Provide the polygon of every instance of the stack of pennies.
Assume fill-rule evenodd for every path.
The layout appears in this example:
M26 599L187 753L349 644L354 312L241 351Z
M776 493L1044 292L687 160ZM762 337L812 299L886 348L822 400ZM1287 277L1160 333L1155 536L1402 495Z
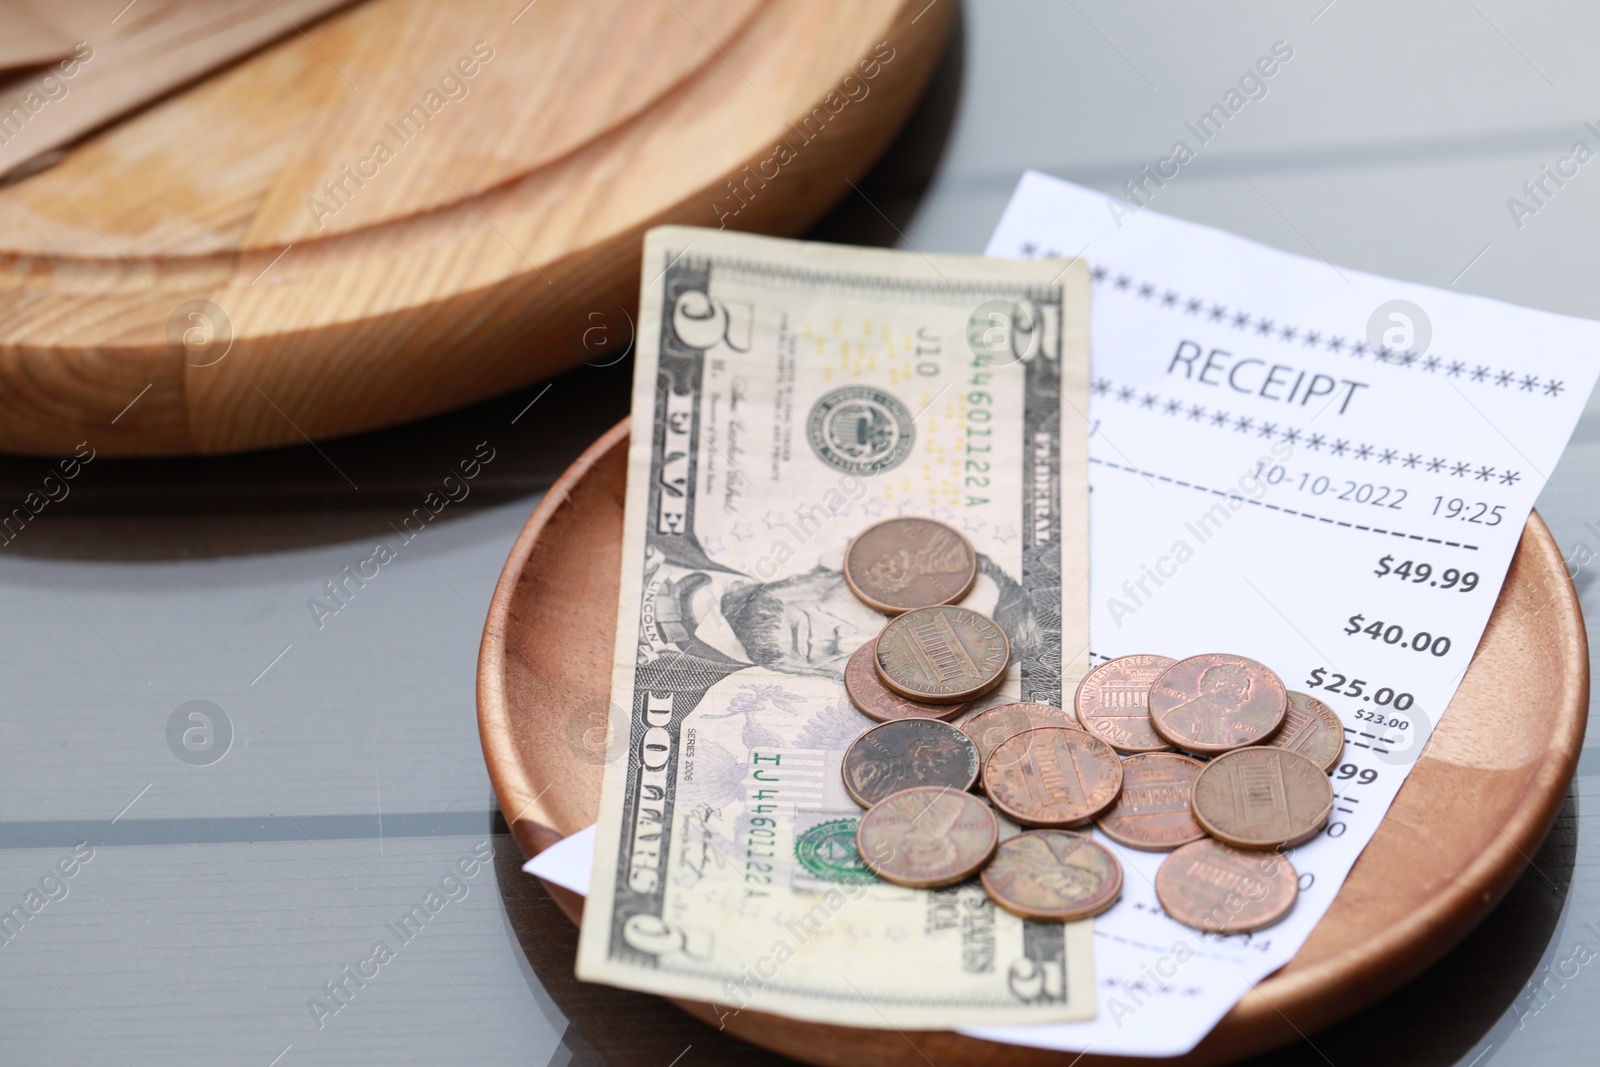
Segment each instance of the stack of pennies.
M1256 661L1236 655L1205 654L1178 661L1151 655L1124 656L1104 663L1083 679L1074 705L1082 727L1124 754L1122 795L1096 822L1101 832L1129 848L1172 852L1158 870L1154 888L1164 910L1175 920L1200 931L1226 935L1250 932L1277 922L1291 910L1299 892L1299 876L1288 859L1277 851L1307 841L1323 828L1333 807L1330 773L1343 750L1343 726L1331 708L1307 694L1288 691L1275 673Z
M844 555L845 582L865 604L891 617L879 634L856 650L847 663L844 680L847 697L862 713L880 723L861 734L846 751L841 770L847 793L868 811L857 827L857 848L870 869L889 882L929 889L967 880L989 860L999 841L999 824L990 808L969 792L981 770L979 751L967 735L947 722L1002 682L1010 659L1010 640L991 618L953 604L970 593L978 577L978 553L962 535L941 522L905 516L877 523L855 536Z
M850 588L864 603L892 617L877 637L858 648L845 667L845 686L851 702L868 717L885 722L909 717L951 719L1002 682L1011 656L1008 636L993 620L977 612L953 605L970 592L978 576L978 554L967 540L945 524L922 518L896 518L870 526L853 540L845 553L844 576Z
M994 903L1028 920L1074 921L1102 913L1117 901L1124 881L1120 862L1087 832L1091 825L1125 848L1170 852L1154 880L1157 897L1170 917L1205 933L1242 934L1270 925L1289 913L1299 892L1299 875L1281 852L1318 834L1334 801L1328 776L1343 750L1343 725L1327 704L1288 689L1268 667L1245 657L1212 653L1179 660L1157 655L1125 655L1093 669L1078 687L1072 712L1041 703L1009 703L973 712L957 726L949 722L1001 683L1010 661L1010 640L995 620L955 603L971 592L978 572L978 554L962 535L934 519L896 518L871 526L852 541L845 557L845 580L863 602L891 617L877 637L856 650L845 670L845 689L853 705L878 723L857 737L843 757L842 774L847 793L867 810L857 828L857 847L866 866L886 881L918 889L949 886L976 876ZM1001 841L1002 817L1024 828Z
M997 904L1027 919L1065 921L1087 918L1110 907L1120 895L1123 874L1116 858L1087 834L1063 828L1087 826L1090 817L1115 800L1122 785L1116 752L1085 733L1070 713L1048 704L1013 703L985 709L957 727L948 722L1002 683L1011 657L1009 637L993 619L955 603L970 593L978 574L978 554L964 537L940 522L920 518L897 518L871 526L850 543L843 572L850 587L863 602L891 617L878 636L858 649L847 663L844 686L853 705L878 723L854 740L841 763L845 789L866 811L857 828L857 847L866 865L886 881L910 887L933 888L960 883L981 872L983 888ZM1079 758L1095 770L1091 788L1058 796L1059 762ZM1001 822L996 810L1031 828L1001 841ZM1042 776L1048 801L1033 800L1029 784ZM1038 752L1015 738L1038 734ZM969 791L981 781L990 804Z

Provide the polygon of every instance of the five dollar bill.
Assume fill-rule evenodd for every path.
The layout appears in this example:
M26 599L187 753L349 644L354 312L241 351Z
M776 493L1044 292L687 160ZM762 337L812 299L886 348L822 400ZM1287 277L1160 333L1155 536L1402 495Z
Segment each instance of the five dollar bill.
M1088 273L1081 261L1020 262L842 247L671 226L645 238L621 586L605 778L592 883L581 928L578 977L613 985L834 1024L908 1029L1089 1019L1094 1013L1092 925L1027 922L996 908L976 883L928 892L882 883L862 865L853 841L861 810L844 792L839 765L847 745L872 723L848 702L841 680L848 656L886 621L852 595L840 571L844 547L861 527L896 514L933 516L960 528L980 553L980 578L963 603L997 620L1015 650L1005 684L981 704L1021 700L1066 706L1088 663L1087 473ZM930 817L929 847L945 833Z

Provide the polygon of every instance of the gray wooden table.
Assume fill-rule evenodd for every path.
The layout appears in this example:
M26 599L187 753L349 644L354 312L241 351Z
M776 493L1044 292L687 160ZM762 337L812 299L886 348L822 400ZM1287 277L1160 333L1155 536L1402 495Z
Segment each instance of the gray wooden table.
M0 934L0 1062L92 1064L573 1063L660 1067L771 1061L772 1057L694 1023L660 1001L574 982L574 933L530 878L495 812L474 726L474 667L483 614L510 543L542 491L586 443L626 411L626 361L437 420L323 446L224 459L94 463L0 552L5 712L0 718L0 910L23 909ZM1275 41L1289 41L1295 55L1251 105L1158 195L1154 208L1347 266L1600 318L1600 163L1582 168L1529 215L1506 205L1581 138L1593 147L1600 9L1575 3L1532 6L1497 0L1392 5L1370 0L1172 4L970 2L930 95L886 158L815 232L822 239L947 251L979 251L1025 166L1109 190L1155 159ZM1553 833L1509 897L1459 948L1415 983L1350 1021L1261 1061L1277 1064L1587 1063L1600 1028L1600 742L1595 740ZM1600 550L1600 411L1594 402L1539 505L1564 549ZM307 606L364 559L482 441L494 452L470 491L330 613ZM44 462L0 460L0 511L41 485ZM1594 562L1576 575L1586 608L1600 603Z

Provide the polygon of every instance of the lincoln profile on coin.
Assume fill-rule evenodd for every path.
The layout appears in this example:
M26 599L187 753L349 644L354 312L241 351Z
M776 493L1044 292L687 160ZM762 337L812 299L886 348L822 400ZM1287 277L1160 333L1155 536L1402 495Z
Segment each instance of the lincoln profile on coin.
M883 553L867 567L867 575L875 584L895 592L902 590L916 578L926 575L940 575L958 572L965 564L968 558L961 543L951 536L935 536L928 544L913 552L905 548Z
M1042 906L1069 905L1090 898L1099 887L1100 877L1056 852L1046 837L1022 835L1011 844L1004 869L995 871L993 875L1007 894L1023 901Z
M845 553L843 569L846 581L858 597L873 608L890 615L925 606L957 602L968 593L977 576L977 554L972 545L956 530L936 520L916 517L899 517L876 523L855 535Z
M940 772L948 767L966 764L966 752L938 732L924 738L920 737L906 745L903 751L887 753L877 757L869 756L859 761L846 761L845 770L858 793L880 799L907 787L939 782L943 776Z
M901 846L908 864L918 871L933 871L945 869L959 861L959 847L949 834L963 812L961 794L954 792L932 797L923 813L914 820L903 836Z
M1231 716L1249 698L1252 681L1250 673L1245 667L1224 663L1208 667L1199 678L1198 693L1164 714L1161 720L1169 732L1199 744L1224 744L1229 741Z

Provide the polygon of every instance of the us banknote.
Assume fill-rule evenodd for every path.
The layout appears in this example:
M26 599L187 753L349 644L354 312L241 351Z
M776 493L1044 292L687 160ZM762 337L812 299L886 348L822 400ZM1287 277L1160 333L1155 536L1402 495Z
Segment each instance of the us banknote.
M841 572L843 549L860 528L894 514L933 516L964 532L981 554L979 580L964 602L1004 626L1015 650L1005 685L982 705L1018 700L1065 704L1087 667L1087 272L1080 263L1021 262L848 248L673 226L650 231L645 243L623 561L606 771L593 877L582 926L578 975L591 981L712 1002L723 1012L751 1010L848 1025L907 1028L1073 1020L1093 1016L1091 924L1028 923L992 905L976 881L940 891L910 890L880 881L861 864L853 839L862 810L845 794L839 768L846 746L872 723L849 703L841 680L848 656L887 621L854 597Z

